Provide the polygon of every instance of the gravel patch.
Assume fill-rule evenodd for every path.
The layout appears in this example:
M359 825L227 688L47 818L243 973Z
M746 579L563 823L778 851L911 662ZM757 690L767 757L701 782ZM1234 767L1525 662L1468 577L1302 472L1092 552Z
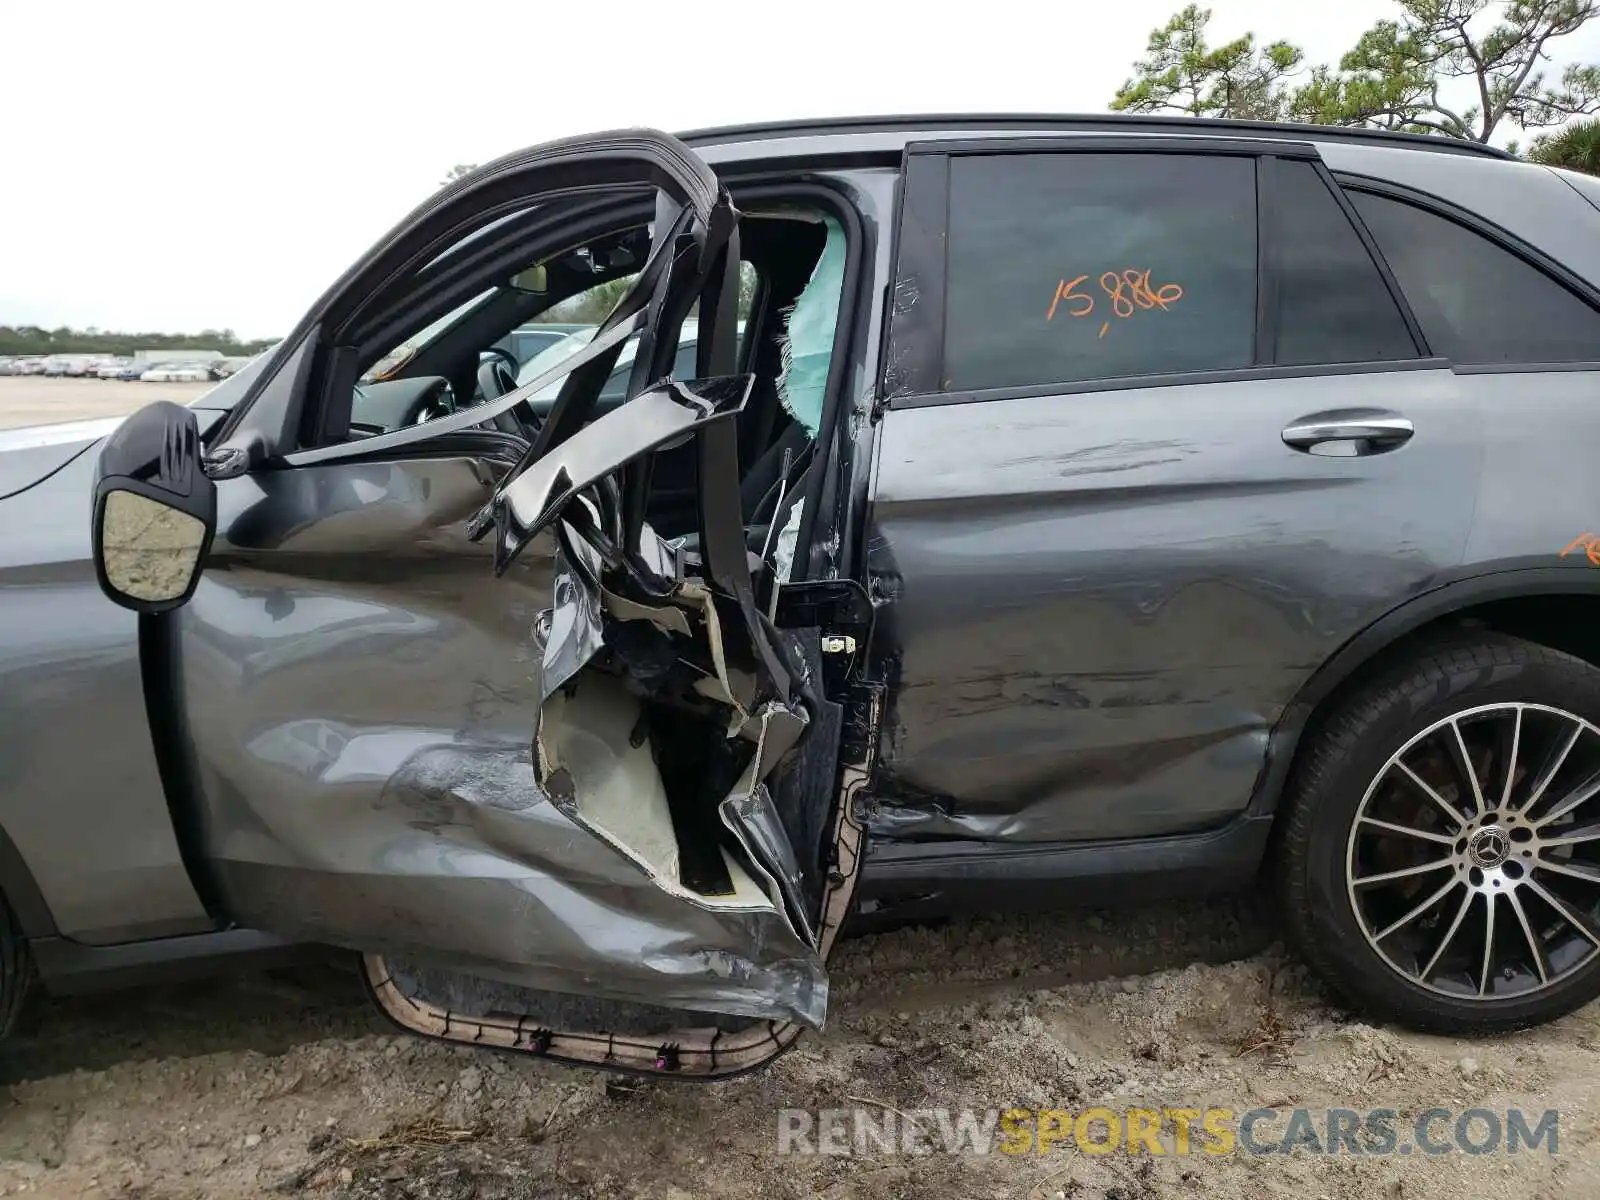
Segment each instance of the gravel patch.
M1023 1197L1121 1200L1213 1196L1305 1200L1600 1195L1600 1163L1593 1146L1600 1053L1600 1013L1592 1007L1544 1028L1486 1042L1419 1036L1363 1023L1333 1004L1277 946L1272 929L1249 903L1225 901L1147 909L978 918L855 938L838 948L830 1025L763 1073L712 1086L631 1080L440 1045L393 1033L364 1004L349 964L337 958L270 974L42 1004L1 1059L8 1084L0 1111L0 1190L58 1197L399 1197L435 1200L554 1197ZM1083 1108L1390 1107L1409 1115L1433 1106L1561 1108L1560 1154L1417 1157L1086 1154L1064 1145L1043 1156L875 1153L847 1156L778 1154L779 1109L848 1108L903 1114L935 1106Z

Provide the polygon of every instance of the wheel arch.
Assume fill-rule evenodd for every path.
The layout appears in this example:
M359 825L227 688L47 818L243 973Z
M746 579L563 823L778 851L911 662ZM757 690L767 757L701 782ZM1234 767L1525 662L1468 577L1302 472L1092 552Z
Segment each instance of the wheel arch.
M1505 633L1570 653L1600 667L1600 613L1600 569L1561 566L1492 571L1456 580L1403 602L1356 633L1318 667L1286 707L1270 735L1268 751L1248 812L1257 815L1275 812L1295 764L1320 721L1367 679L1425 643L1471 627ZM1588 613L1593 629L1576 618Z
M10 908L14 919L24 937L30 940L56 936L58 932L53 916L45 899L20 851L3 827L0 827L0 894Z

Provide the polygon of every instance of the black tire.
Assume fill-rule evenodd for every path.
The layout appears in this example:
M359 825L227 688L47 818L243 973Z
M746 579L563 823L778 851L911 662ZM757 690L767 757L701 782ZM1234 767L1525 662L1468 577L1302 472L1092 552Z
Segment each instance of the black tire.
M0 1042L9 1036L22 1010L34 977L34 968L26 943L17 927L4 896L0 894Z
M1453 997L1422 986L1394 967L1367 941L1347 887L1347 841L1366 792L1395 753L1437 721L1479 706L1517 702L1554 706L1600 727L1600 669L1570 655L1517 638L1485 632L1429 645L1367 681L1321 723L1299 755L1282 803L1274 864L1278 894L1291 944L1321 978L1357 1010L1425 1032L1465 1034L1506 1031L1551 1020L1600 996L1600 952L1571 974L1530 995L1484 998Z

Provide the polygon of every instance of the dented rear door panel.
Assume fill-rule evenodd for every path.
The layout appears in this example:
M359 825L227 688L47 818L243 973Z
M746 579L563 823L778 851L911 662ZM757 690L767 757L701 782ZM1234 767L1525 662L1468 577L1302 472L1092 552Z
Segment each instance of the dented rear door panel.
M1217 826L1244 810L1252 798L1274 726L1309 675L1341 644L1403 600L1436 586L1461 562L1480 470L1479 409L1449 369L1420 369L1303 378L1183 385L892 408L882 423L867 567L881 606L879 645L896 688L886 732L875 832L892 838L1054 842L1157 836ZM1399 453L1325 458L1287 449L1279 431L1305 414L1376 402L1412 417L1418 436Z

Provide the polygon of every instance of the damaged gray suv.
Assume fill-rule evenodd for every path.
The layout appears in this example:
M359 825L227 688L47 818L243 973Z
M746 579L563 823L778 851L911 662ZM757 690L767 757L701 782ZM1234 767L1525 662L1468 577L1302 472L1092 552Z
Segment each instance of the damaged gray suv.
M0 1000L9 1018L33 977L61 992L304 942L356 949L374 1002L404 1029L449 1041L625 1070L714 1078L762 1066L827 1016L829 948L852 921L1248 887L1266 875L1295 944L1330 985L1371 1016L1442 1031L1498 1031L1549 1018L1600 995L1600 506L1588 452L1600 443L1600 186L1475 145L1367 131L1141 118L917 117L662 134L639 129L547 144L491 163L432 196L330 288L280 346L187 408L160 402L113 423L0 434ZM509 333L597 287L616 302L600 325L532 372L500 346Z

